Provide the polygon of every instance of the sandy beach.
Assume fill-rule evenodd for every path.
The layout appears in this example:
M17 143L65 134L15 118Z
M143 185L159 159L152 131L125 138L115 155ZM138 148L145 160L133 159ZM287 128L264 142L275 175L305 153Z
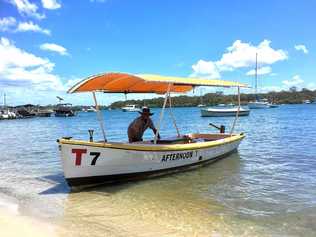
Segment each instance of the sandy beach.
M14 204L8 208L0 207L0 222L1 236L6 237L18 237L22 236L27 237L52 237L57 236L55 231L55 227L51 224L46 223L28 216L24 216L18 213L18 211L14 208Z

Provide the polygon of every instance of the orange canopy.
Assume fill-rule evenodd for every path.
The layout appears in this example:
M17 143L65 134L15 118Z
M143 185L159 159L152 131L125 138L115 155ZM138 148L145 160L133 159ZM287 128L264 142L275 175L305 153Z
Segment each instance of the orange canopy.
M165 94L170 84L170 92L176 92L180 93L187 92L193 89L194 86L204 86L227 87L247 87L247 85L236 82L225 81L221 80L215 80L192 78L170 77L155 75L147 75L145 74L135 75L124 73L106 73L102 74L96 75L87 78L78 83L68 90L68 93L85 92L93 92L97 91L113 93L154 93L161 94Z

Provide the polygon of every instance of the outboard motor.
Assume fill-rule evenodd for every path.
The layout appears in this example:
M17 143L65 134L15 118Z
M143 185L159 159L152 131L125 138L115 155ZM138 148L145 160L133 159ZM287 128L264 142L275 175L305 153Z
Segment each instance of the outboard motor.
M215 128L219 130L221 134L222 133L225 133L225 126L223 125L222 124L219 128L217 125L210 123L208 124Z

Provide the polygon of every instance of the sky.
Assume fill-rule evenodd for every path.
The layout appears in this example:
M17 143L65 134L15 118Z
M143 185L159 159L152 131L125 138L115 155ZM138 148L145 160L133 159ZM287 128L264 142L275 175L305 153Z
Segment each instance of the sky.
M104 72L118 72L141 73L238 81L253 86L256 52L258 56L259 92L287 90L291 87L316 89L316 26L316 1L312 0L299 1L273 0L256 2L244 0L245 1L166 0L10 0L0 0L0 95L6 94L7 104L12 105L31 103L44 105L57 103L56 96L61 96L68 102L78 105L94 104L90 94L66 94L67 89L88 76ZM124 95L112 94L98 95L100 103L106 105L118 100L124 100ZM126 98L149 98L153 95L131 95ZM205 93L213 90L204 88L199 91ZM254 92L250 88L246 93Z

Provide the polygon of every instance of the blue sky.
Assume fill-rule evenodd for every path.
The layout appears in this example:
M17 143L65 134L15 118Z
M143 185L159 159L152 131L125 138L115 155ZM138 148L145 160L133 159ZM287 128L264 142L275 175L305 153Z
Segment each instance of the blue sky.
M292 86L303 88L316 89L316 75L315 58L316 52L315 1L264 1L256 4L252 1L173 1L161 0L157 1L135 0L82 0L78 1L48 0L0 0L0 94L6 93L10 104L33 103L48 104L57 102L56 95L65 97L67 101L76 104L93 104L89 95L68 95L64 92L75 82L92 74L103 72L117 71L135 73L148 73L179 76L190 76L240 81L252 85L255 55L258 51L259 71L259 85L261 91L285 90ZM124 95L99 95L102 104L109 104L115 100L124 99ZM136 98L140 95L129 95L128 98Z

